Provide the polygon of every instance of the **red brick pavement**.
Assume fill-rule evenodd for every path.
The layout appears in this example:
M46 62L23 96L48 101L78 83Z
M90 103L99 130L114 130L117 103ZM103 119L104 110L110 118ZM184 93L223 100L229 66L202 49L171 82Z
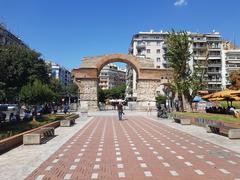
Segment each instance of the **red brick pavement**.
M131 180L152 179L158 180L159 179L177 179L192 180L203 179L232 180L240 178L240 155L227 149L218 146L162 124L139 116L135 116L123 121L118 121L116 117L96 117L61 147L48 159L39 166L27 179L45 179L99 179L104 180L127 179Z

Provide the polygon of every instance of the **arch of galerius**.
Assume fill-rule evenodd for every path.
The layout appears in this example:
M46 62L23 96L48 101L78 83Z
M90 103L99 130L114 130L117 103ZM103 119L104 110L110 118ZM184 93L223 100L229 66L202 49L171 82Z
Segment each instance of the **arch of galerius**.
M83 59L79 69L72 69L72 74L74 82L78 85L79 89L80 99L80 108L89 109L87 110L94 111L98 110L98 100L97 93L100 70L106 65L110 63L117 62L121 62L129 64L136 72L137 76L137 110L142 110L146 109L148 102L155 105L156 89L162 84L167 83L168 79L172 76L172 72L170 70L162 69L155 69L153 63L148 60L144 58L139 58L131 55L121 54L113 54L109 55L106 55L94 57L87 57Z

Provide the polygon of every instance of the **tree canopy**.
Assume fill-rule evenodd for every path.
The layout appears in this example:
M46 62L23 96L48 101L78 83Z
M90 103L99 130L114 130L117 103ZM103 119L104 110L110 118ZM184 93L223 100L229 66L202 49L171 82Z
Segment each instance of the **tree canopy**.
M0 64L1 62L0 71L0 88L1 86L0 95L0 101L11 102L15 102L18 96L18 94L23 86L33 82L36 78L37 79L44 83L49 83L49 67L45 63L40 57L40 54L24 46L14 44L12 45L0 46Z
M231 83L230 89L232 89L236 90L240 89L240 71L238 70L234 71L233 70L230 74L229 79Z
M28 105L41 105L45 103L47 103L53 101L56 96L56 94L47 86L49 85L44 84L40 81L38 80L36 80L32 83L30 83L22 87L19 97L20 97L20 101Z

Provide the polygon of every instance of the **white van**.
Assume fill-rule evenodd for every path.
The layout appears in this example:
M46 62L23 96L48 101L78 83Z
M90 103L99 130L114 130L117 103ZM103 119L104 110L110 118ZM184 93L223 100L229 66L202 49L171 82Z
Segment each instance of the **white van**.
M5 121L7 122L12 121L16 121L20 120L20 114L19 110L20 112L18 105L14 104L0 104L0 111L1 117L1 121Z

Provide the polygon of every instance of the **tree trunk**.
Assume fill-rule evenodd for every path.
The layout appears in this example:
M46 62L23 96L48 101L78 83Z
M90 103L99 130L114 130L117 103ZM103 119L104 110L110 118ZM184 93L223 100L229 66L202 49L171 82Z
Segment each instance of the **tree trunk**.
M182 99L182 111L185 112L191 112L192 110L191 101L190 103L186 97L185 97L184 93L181 93Z

